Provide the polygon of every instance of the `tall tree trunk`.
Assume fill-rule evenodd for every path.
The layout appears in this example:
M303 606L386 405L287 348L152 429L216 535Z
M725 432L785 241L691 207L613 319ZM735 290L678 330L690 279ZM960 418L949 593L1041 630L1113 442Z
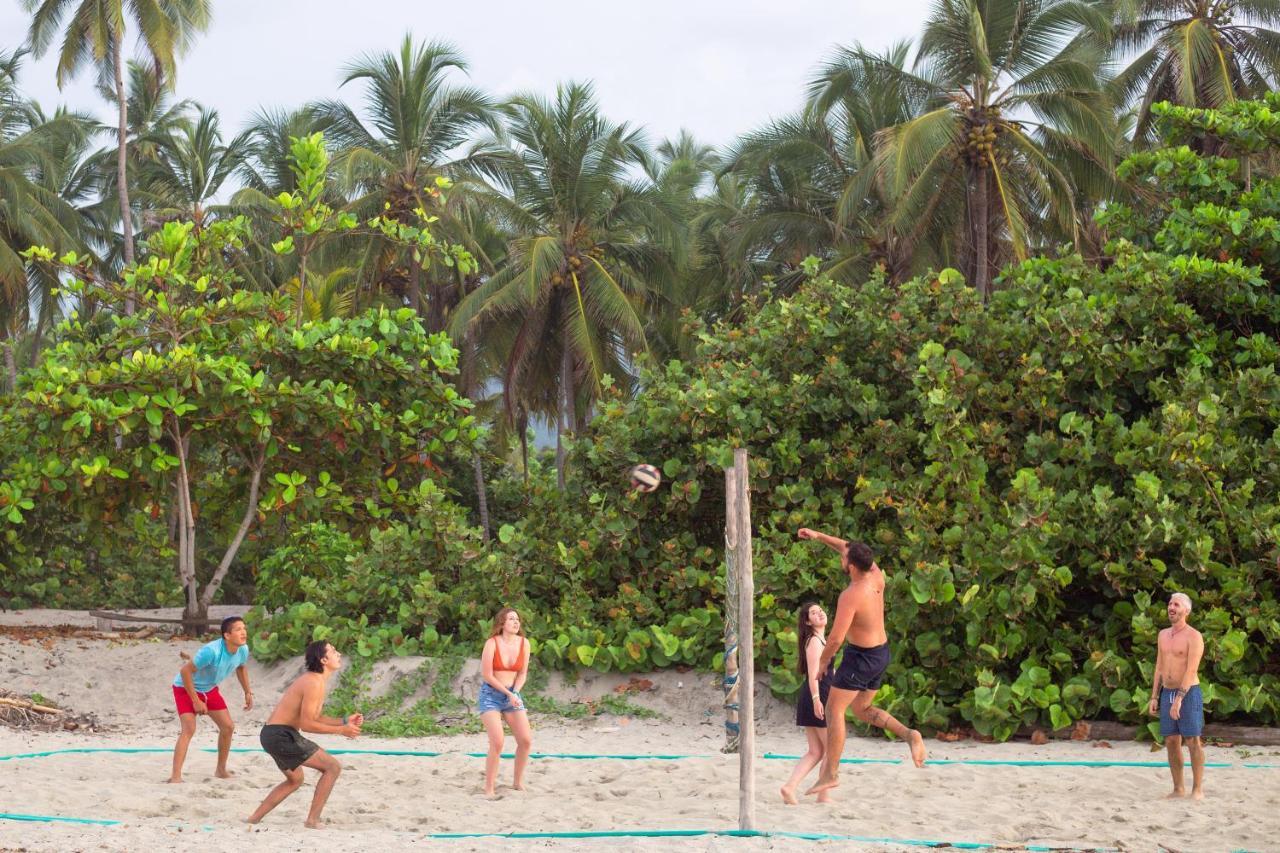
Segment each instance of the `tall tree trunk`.
M433 280L428 282L429 303L428 308L428 331L434 333L443 331L445 327L445 319L446 285Z
M421 267L410 258L410 267L408 299L409 305L420 317L422 316L421 307Z
M563 343L560 370L560 402L557 427L556 463L558 488L564 491L566 483L565 471L566 461L565 435L573 430L573 402L575 396L573 390L573 359L572 348L567 338Z
M487 487L484 475L482 462L478 451L473 454L472 462L477 492L478 506L484 544L488 544L490 540L490 519L487 498Z
M989 300L991 289L991 277L989 267L989 169L980 168L976 170L976 184L974 198L972 232L974 244L975 268L975 283L984 304Z
M529 453L528 430L528 414L522 409L517 422L520 436L521 453L524 481L526 488L529 483Z
M300 248L300 259L299 284L298 289L296 311L296 321L295 328L301 329L304 317L307 271L307 252L306 248Z
M41 352L46 323L46 313L42 310L37 316L36 326L31 341L31 348L28 360L28 367L33 368L37 365L40 352Z
M478 371L478 357L476 339L474 334L465 335L463 348L464 356L461 377L468 399L475 401L481 392L481 387L476 378ZM473 467L477 492L478 510L482 528L483 542L488 545L490 538L490 522L486 482L480 453L477 449L473 454Z
M8 381L8 390L11 392L16 391L17 381L17 370L14 352L14 339L6 337L3 342L5 368Z
M118 108L118 129L117 173L119 204L122 221L123 253L126 266L134 263L134 247L131 212L127 180L127 97L124 80L123 63L122 33L118 29L112 33L114 60L114 78ZM126 302L125 309L126 314L133 314L135 307L133 299L129 298Z
M196 567L196 528L191 493L190 470L188 466L189 445L182 435L180 428L175 421L169 429L179 461L176 494L179 515L178 530L179 578L184 590L186 600L182 617L184 632L197 635L204 629L207 618L207 606L201 605Z
M220 563L199 597L199 606L202 613L206 614L215 596L257 516L261 477L265 463L266 451L265 446L251 462L251 479L245 514L231 542L228 546Z

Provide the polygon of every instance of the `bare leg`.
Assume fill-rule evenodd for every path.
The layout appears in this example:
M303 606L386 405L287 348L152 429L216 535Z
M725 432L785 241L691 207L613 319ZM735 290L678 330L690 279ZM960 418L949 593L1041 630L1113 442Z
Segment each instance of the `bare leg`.
M189 745L196 731L196 719L194 713L180 714L180 733L177 740L173 756L171 775L167 781L171 783L182 783L182 771Z
M816 801L821 804L826 804L831 802L831 791L828 789L822 791L817 794ZM827 744L827 731L824 727L823 729L816 729L824 756Z
M1185 796L1185 790L1183 773L1182 744L1182 736L1173 735L1166 737L1166 744L1169 766L1173 783L1173 790L1166 798L1179 798Z
M283 771L286 780L274 787L260 805L246 821L250 824L257 824L271 811L303 784L304 775L300 767Z
M821 763L824 752L825 742L821 735L825 730L812 727L804 727L807 741L807 751L800 759L787 781L779 790L784 803L791 805L799 804L794 792L798 785L811 771ZM826 796L825 790L821 796Z
M872 705L876 690L860 691L852 703L852 711L858 719L891 732L908 743L914 764L918 767L923 767L927 755L922 736L918 731L907 727L887 712Z
M806 795L815 794L838 786L838 771L846 737L845 712L858 692L831 687L826 705L824 717L827 723L827 739L822 768L818 781L806 791Z
M219 778L229 778L233 775L226 769L234 730L234 723L228 710L209 711L209 718L214 721L219 730L217 760L215 776Z
M524 790L523 777L528 764L532 745L532 733L526 710L512 712L505 712L503 715L516 741L516 746L513 787L517 790Z
M1202 739L1198 736L1185 739L1189 747L1193 776L1192 798L1196 800L1203 800L1203 782L1205 758Z
M337 759L323 750L319 750L303 765L321 771L321 776L317 782L310 809L304 825L308 828L316 829L320 828L320 816L330 794L341 772L341 765Z
M485 795L493 797L496 793L496 781L505 735L502 722L502 714L498 711L486 711L480 715L488 736L488 749L485 766Z

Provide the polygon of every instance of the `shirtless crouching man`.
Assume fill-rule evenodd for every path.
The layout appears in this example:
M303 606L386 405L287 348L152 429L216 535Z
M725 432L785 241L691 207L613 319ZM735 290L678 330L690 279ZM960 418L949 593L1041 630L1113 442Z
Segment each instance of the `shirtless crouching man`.
M328 680L341 666L341 655L326 641L316 641L306 646L305 659L307 671L288 687L260 733L260 741L264 750L275 760L286 779L270 792L247 822L254 825L303 784L304 774L300 767L310 767L321 772L305 824L309 828L320 828L320 815L341 771L341 766L337 759L300 734L300 730L312 733L340 734L352 739L360 734L364 716L358 714L339 720L321 715Z
M1184 744L1189 748L1193 774L1192 797L1197 800L1204 798L1202 788L1205 758L1201 736L1204 724L1203 701L1198 680L1198 668L1203 655L1204 644L1202 635L1187 623L1193 605L1186 594L1179 592L1171 595L1167 608L1170 627L1160 631L1152 691L1148 712L1153 716L1159 715L1161 736L1165 737L1173 789L1167 798L1180 798L1186 795L1183 772L1182 749Z
M875 562L870 548L862 543L853 543L807 528L801 528L798 532L799 539L817 541L840 553L842 566L849 576L849 584L841 593L827 643L821 656L818 671L824 671L842 644L847 642L840 665L832 679L824 715L828 725L827 746L819 779L805 794L814 794L837 787L839 766L846 738L845 711L850 707L858 719L889 731L907 742L915 765L922 768L926 758L926 749L920 732L907 727L884 710L871 706L890 661L890 652L884 624L884 599L885 575Z

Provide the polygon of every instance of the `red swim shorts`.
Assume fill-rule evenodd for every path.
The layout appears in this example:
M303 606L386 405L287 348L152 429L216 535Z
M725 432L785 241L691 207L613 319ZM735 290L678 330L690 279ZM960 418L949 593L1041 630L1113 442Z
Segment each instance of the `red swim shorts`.
M196 713L194 706L184 687L173 685L174 699L179 715ZM205 703L209 711L227 710L227 706L217 687L208 692L197 694Z

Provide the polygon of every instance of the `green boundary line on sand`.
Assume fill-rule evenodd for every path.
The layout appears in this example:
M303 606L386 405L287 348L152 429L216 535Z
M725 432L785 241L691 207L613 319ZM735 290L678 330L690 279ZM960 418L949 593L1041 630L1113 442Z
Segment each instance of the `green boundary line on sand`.
M513 840L619 838L678 838L716 836L750 838L789 838L818 841L833 840L873 844L887 844L930 848L977 849L989 849L1001 846L999 843L909 839L816 833L756 830L722 830L696 829L692 830L595 830L548 832L474 833L429 833L426 838L437 840L459 840L477 838L505 838ZM0 820L27 822L66 823L111 826L121 826L123 821L52 816L0 813ZM1059 851L1067 849L1085 853L1111 853L1115 848L1068 848L1031 845L1022 848L1030 851Z
M1124 767L1156 768L1168 766L1165 761L967 759L932 759L925 763L932 765L1041 767ZM113 753L124 754L170 753L172 747L80 747L19 754L0 755L0 761L31 759L71 754ZM714 757L710 755L686 754L602 754L580 753L533 753L530 758L570 760L621 760L634 761L653 760L668 761ZM338 748L326 751L335 755L375 755L409 757L441 757L454 754L474 758L485 757L485 752L454 753L435 751L356 749ZM1280 769L1280 763L1245 763L1238 765L1228 762L1206 762L1205 768ZM841 764L858 765L901 765L904 759L842 758ZM799 760L799 755L765 753L762 758L768 760ZM258 748L241 747L230 750L236 753L259 753ZM198 751L215 754L216 748L204 747ZM513 754L503 753L503 758L512 758Z
M926 761L926 765L1010 766L1025 767L1036 766L1129 767L1168 767L1166 761L1077 760L1029 760L931 759ZM904 759L879 759L849 758L841 760L841 764L902 764ZM774 760L798 760L801 756L767 753L762 758ZM1206 762L1205 768L1231 768L1236 766L1229 762ZM1279 765L1245 764L1248 768L1280 767Z
M109 826L121 825L121 821L113 820L67 817L30 815L9 813L0 813L0 820L32 822L66 823Z

